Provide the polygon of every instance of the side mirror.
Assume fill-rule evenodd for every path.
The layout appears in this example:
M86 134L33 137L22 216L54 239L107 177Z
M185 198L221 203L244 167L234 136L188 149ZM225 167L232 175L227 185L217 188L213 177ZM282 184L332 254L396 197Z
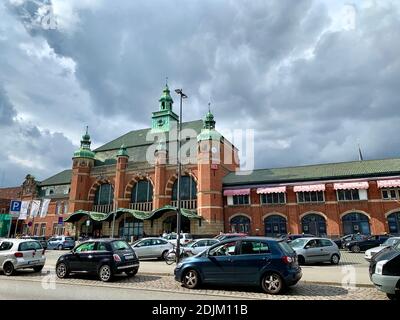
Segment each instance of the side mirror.
M306 249L308 249L312 246L308 245L307 245L303 248Z

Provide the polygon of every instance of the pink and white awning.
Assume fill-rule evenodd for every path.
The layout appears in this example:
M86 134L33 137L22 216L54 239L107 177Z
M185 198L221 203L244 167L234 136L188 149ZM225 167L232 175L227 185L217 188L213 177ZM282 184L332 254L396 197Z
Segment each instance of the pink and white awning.
M395 179L397 180L378 180L377 183L378 188L393 188L400 187L400 179Z
M306 185L294 186L293 190L295 191L293 192L312 192L325 191L325 184L315 184L313 185Z
M285 193L286 191L286 186L282 186L278 187L272 187L258 188L257 190L257 194L263 194L280 193Z
M250 193L250 188L246 189L238 189L228 190L224 190L224 196L228 196L245 195L249 195Z
M337 190L341 190L358 189L363 189L365 190L369 188L369 183L367 182L351 182L347 183L335 183L334 185L334 189Z

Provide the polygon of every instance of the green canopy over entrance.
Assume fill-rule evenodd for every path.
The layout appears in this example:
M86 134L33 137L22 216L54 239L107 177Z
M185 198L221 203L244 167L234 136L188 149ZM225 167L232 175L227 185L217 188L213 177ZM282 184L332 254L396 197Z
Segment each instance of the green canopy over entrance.
M107 216L107 214L98 212L81 210L78 210L70 215L69 217L64 220L64 222L68 222L73 223L79 221L81 218L86 216L95 221L104 221Z

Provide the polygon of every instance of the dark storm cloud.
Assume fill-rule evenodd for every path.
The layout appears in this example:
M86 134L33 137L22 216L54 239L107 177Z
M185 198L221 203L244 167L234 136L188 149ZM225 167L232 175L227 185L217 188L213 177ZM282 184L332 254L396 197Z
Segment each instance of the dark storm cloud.
M400 36L399 5L394 1L369 7L358 4L356 29L332 28L331 6L327 2L307 0L261 1L79 1L65 1L59 21L58 30L45 30L31 21L37 21L37 8L13 3L7 7L27 29L27 35L18 32L0 53L0 67L5 71L0 80L8 80L7 93L16 101L14 111L34 120L31 130L37 141L30 151L33 155L51 151L51 162L45 164L55 172L62 165L69 168L73 142L76 148L82 127L88 123L94 143L106 142L127 131L150 126L151 112L158 109L158 98L167 75L171 88L183 87L189 98L185 103L185 120L203 118L209 99L219 128L254 128L256 133L256 167L270 167L351 160L357 159L357 139L362 144L366 158L379 158L399 155L400 141L397 137L400 97L397 92L400 79ZM35 5L50 4L50 1L34 0ZM19 24L7 15L7 23ZM27 82L22 81L25 69ZM46 142L50 149L40 146Z

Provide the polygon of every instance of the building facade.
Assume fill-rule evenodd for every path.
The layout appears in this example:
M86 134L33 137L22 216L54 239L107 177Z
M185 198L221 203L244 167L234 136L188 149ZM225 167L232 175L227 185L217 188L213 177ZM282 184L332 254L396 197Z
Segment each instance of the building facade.
M182 230L198 236L212 236L222 232L244 232L254 235L276 236L288 233L311 233L317 235L337 236L350 233L378 234L385 233L400 233L400 159L370 160L285 168L264 169L238 173L239 168L238 149L216 130L214 117L209 110L203 120L182 123L183 129L181 138L182 170L181 182ZM39 200L43 203L47 199L50 203L45 215L29 217L16 224L18 233L41 235L67 234L78 236L106 237L111 235L128 239L176 231L177 183L178 117L173 111L173 102L167 85L159 101L159 109L152 114L151 128L132 131L92 151L89 130L82 136L81 147L72 156L72 167L38 183L32 176L28 176L21 188L21 199L26 201Z

